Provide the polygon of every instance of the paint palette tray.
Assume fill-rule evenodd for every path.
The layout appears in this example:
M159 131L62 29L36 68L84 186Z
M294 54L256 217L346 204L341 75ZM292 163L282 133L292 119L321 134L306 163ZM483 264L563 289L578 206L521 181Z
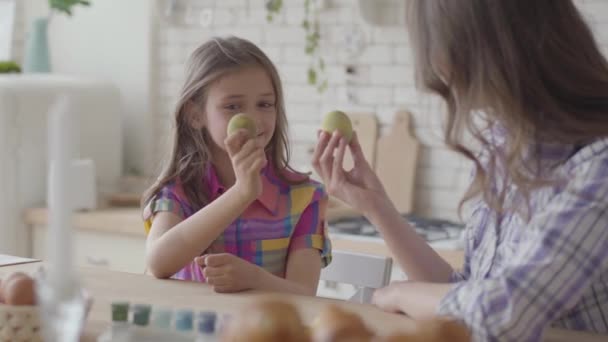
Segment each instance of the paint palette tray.
M112 306L112 325L98 338L97 342L131 342L148 341L152 342L161 341L191 342L208 341L216 341L219 328L227 323L229 316L223 315L220 320L215 312L207 311L201 311L196 314L192 309L182 309L154 308L146 304L131 304L127 302L114 302Z

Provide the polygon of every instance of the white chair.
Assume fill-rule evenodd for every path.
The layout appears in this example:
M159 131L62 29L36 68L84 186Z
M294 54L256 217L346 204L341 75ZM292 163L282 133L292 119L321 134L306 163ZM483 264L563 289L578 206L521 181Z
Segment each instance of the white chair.
M370 303L374 290L386 286L390 283L392 268L392 259L388 257L334 250L332 253L332 263L322 270L320 277L321 281L350 284L357 288L357 292L348 300L360 303Z

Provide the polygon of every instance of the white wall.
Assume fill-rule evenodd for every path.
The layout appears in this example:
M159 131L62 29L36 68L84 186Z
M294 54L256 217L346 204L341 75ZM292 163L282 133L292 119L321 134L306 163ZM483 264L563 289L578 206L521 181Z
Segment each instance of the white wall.
M143 171L148 167L151 150L150 137L151 125L150 120L151 56L153 36L153 28L152 13L153 1L145 0L92 0L92 7L77 7L73 16L55 15L49 27L52 72L73 75L78 75L111 81L120 88L125 110L124 116L125 170L135 169ZM33 19L48 12L48 0L24 0L24 21L27 29Z
M23 59L23 47L25 38L24 29L24 2L17 0L15 8L15 18L13 35L11 51L12 59L20 63Z
M415 200L417 213L435 217L456 218L456 207L468 176L468 167L459 156L444 147L440 138L441 108L427 95L420 94L413 86L409 46L404 26L372 27L363 23L353 0L325 0L329 7L321 13L322 30L324 39L322 51L328 64L330 83L327 92L320 95L306 84L305 72L308 62L302 47L304 32L300 27L303 0L287 0L282 15L270 24L265 20L264 0L179 0L179 4L188 6L194 11L216 4L215 20L210 28L156 22L149 20L152 4L158 0L93 0L93 8L79 10L73 18L54 21L52 29L53 53L56 72L81 73L114 80L122 89L128 111L125 121L131 132L125 137L127 165L144 166L166 151L165 136L169 133L171 112L180 85L185 58L198 45L213 35L232 34L253 40L270 56L280 69L286 90L289 119L292 128L291 137L294 148L296 164L303 165L309 161L306 151L313 143L321 115L329 108L338 108L376 112L385 128L389 124L393 113L399 109L410 109L413 114L414 133L423 143L417 174ZM589 17L602 47L608 51L608 0L575 0ZM354 25L360 26L366 41L366 48L357 60L349 60L341 53L343 32L350 30ZM349 103L345 96L344 62L353 62L361 72L355 88L360 100L356 103ZM46 4L47 0L17 0L28 2L27 11L30 19L34 10ZM24 37L17 27L16 56L22 56L19 52ZM156 138L147 144L147 137L153 134ZM149 159L147 145L154 151Z

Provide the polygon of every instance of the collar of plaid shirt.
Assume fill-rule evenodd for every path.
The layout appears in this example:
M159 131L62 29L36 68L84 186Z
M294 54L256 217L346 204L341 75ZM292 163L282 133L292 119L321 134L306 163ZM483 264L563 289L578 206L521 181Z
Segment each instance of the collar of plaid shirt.
M271 181L271 179L274 173L269 163L261 172L262 188L262 194L256 199L261 205L273 215L276 215L278 211L278 204L280 192L279 186ZM216 198L226 191L226 187L222 185L214 166L210 164L207 168L206 173L206 182L209 190L210 198Z

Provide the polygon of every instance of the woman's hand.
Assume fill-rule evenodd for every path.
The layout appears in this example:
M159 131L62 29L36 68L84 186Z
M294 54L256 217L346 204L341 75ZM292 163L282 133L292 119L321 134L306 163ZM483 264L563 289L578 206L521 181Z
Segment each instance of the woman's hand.
M380 181L365 158L355 132L348 146L346 140L336 131L332 135L322 130L319 135L319 139L313 155L312 165L322 179L327 188L328 193L347 203L356 210L365 214L370 213L373 203L391 203ZM344 170L342 166L347 146L350 149L354 164L353 169L349 171Z
M387 312L399 313L403 313L402 309L399 307L400 302L399 298L400 292L405 290L402 282L394 282L387 286L376 290L375 291L372 298L372 304Z
M399 313L403 313L415 319L423 319L435 316L443 297L447 294L454 284L448 283L438 283L407 281L400 281L392 283L386 287L379 289L375 291L371 303L388 312Z
M236 179L235 186L244 196L252 201L259 197L262 192L261 170L266 166L267 162L264 146L261 146L257 139L248 138L247 131L243 130L239 130L226 138L225 145L229 156L231 160Z
M203 269L203 275L205 276L207 283L213 286L214 291L222 293L237 292L255 288L259 277L260 269L257 265L251 263L232 254L225 253L219 254L212 254L195 258L195 262Z

